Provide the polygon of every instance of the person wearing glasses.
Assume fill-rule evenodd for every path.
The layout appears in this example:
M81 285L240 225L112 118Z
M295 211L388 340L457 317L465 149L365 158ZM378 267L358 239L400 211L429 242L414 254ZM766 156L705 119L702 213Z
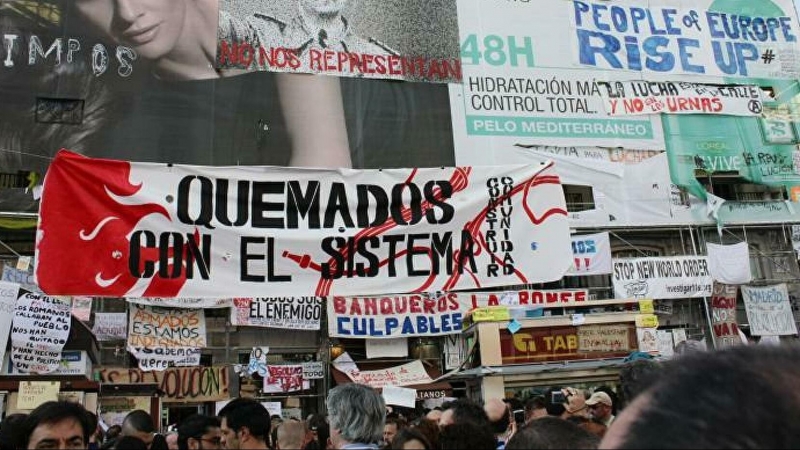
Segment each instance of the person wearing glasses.
M220 450L222 437L220 427L220 421L215 417L203 415L195 414L182 421L178 428L178 448L181 450Z

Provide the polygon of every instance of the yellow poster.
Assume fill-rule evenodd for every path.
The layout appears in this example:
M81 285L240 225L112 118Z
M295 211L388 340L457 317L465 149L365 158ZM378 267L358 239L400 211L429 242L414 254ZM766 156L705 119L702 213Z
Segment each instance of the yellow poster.
M642 299L638 301L639 307L639 314L654 314L654 304L652 299Z
M17 409L31 410L48 401L57 401L60 388L60 381L47 381L43 382L31 381L21 381L19 384L19 394L17 398Z
M656 328L659 326L658 317L654 314L640 314L636 316L636 328Z

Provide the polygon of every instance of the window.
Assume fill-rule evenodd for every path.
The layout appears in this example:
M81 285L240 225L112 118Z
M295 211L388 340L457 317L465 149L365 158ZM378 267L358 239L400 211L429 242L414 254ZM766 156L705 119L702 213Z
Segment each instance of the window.
M591 186L581 185L573 185L566 184L562 185L565 197L568 212L572 213L577 212L595 209L593 191Z
M771 186L751 183L747 180L740 176L738 172L718 172L709 174L701 170L696 170L695 172L697 179L706 191L724 199L729 201L748 202L782 201L789 198L786 188L782 186Z

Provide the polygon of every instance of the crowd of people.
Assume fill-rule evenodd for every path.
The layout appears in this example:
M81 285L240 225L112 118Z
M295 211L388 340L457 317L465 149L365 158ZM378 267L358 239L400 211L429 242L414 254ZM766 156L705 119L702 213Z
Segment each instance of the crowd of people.
M374 388L354 383L337 386L327 394L327 414L313 414L303 421L272 416L257 400L241 398L232 400L214 416L197 414L182 420L176 430L161 435L155 428L153 418L144 410L131 411L120 426L113 426L102 432L96 416L77 403L46 402L28 414L12 414L0 421L0 449L67 449L90 448L163 450L238 449L343 449L354 450L404 449L421 450L480 449L484 450L632 448L800 448L800 396L794 388L800 380L800 346L745 346L715 352L686 354L664 364L644 358L627 363L620 373L620 392L598 387L591 395L572 387L552 387L543 395L532 398L523 404L519 399L489 399L480 403L463 397L417 416L404 410L394 411Z

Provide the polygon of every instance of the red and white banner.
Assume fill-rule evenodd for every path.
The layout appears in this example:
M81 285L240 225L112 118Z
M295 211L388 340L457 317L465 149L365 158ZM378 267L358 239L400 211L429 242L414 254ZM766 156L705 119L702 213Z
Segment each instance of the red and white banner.
M267 375L264 379L264 384L262 390L265 393L284 393L304 390L310 388L310 381L303 379L303 364L295 365L273 365L267 366Z
M546 282L560 279L572 264L567 212L561 185L552 163L534 165L372 170L306 169L275 167L214 167L132 162L89 158L61 150L48 170L41 202L36 273L41 288L50 294L116 297L250 297L257 288L276 296L382 294L390 287L398 292L427 292Z
M736 314L736 303L738 291L738 286L734 285L726 284L714 281L713 286L713 292L711 298L711 323L714 335L715 347L720 348L728 347L743 344L739 331Z
M233 306L230 311L230 321L233 326L245 326L302 330L319 330L323 309L323 302L321 297L262 297L258 298L235 298L232 302Z
M327 304L328 330L331 337L390 338L459 334L462 329L462 321L467 312L474 308L502 305L506 306L541 307L548 305L573 306L585 303L588 299L588 290L525 290L519 291L468 293L436 293L401 295L389 295L374 297L329 297Z
M353 382L367 385L374 388L382 388L385 386L404 386L420 384L432 383L433 381L428 374L420 360L416 360L409 363L380 370L366 371L360 371L352 365L345 365L337 364L334 360L334 368L341 371L347 375Z
M664 82L637 80L599 83L606 87L600 89L606 111L609 115L616 116L652 114L706 114L748 116L759 116L763 113L762 92L758 86L750 85L714 85L683 82Z

